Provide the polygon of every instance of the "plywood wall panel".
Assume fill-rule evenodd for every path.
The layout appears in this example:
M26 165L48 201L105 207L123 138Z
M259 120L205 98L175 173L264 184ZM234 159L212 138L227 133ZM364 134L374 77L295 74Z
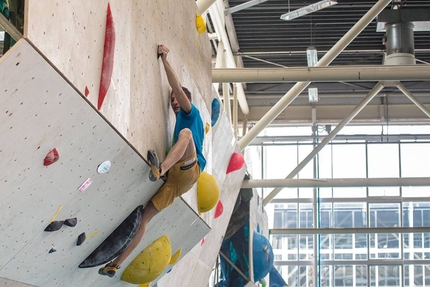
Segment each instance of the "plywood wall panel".
M121 223L136 206L147 202L161 185L161 181L153 183L148 180L149 168L142 157L60 74L25 40L20 40L0 61L0 76L4 81L0 95L0 152L1 156L0 167L1 174L0 185L2 214L0 218L0 277L6 278L37 286L106 286L106 281L113 286L126 286L118 278L108 281L97 274L97 269L79 269L77 265ZM209 232L209 227L187 203L179 197L173 205L160 212L149 225L147 234L125 265L148 244L162 235L169 235L174 251L181 248L184 255ZM77 216L78 224L73 228L65 226L55 232L43 231L61 205L62 207L57 216L57 221ZM54 147L59 151L60 159L48 167L43 165L43 160L48 151ZM106 174L97 173L97 166L105 160L111 160L112 166ZM76 247L77 236L83 232L94 236L86 240L82 246ZM85 191L79 191L78 187L89 177L93 182ZM48 253L52 247L56 252Z
M97 102L103 51L107 4L110 3L115 24L116 36L115 56L112 81L101 112L143 155L147 149L156 148L164 152L170 143L166 141L166 136L174 123L169 114L168 83L163 79L164 71L160 61L156 57L157 44L166 44L171 50L170 60L181 81L195 84L206 106L209 102L211 75L211 49L207 34L198 34L195 27L195 1L188 0L180 5L171 0L149 1L124 1L116 0L89 1L44 0L40 1L28 1L26 35L49 60L84 94L86 86L90 93L88 98L94 106ZM187 69L187 75L183 75L182 69Z
M30 285L25 284L15 281L4 278L0 278L0 286L4 286L19 287L35 287Z

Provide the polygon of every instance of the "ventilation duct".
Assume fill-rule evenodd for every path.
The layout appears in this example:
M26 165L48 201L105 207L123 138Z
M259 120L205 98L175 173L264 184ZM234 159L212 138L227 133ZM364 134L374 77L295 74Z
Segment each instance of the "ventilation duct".
M410 22L400 22L398 23L388 23L385 25L386 31L386 50L385 65L415 65L414 46L414 25Z

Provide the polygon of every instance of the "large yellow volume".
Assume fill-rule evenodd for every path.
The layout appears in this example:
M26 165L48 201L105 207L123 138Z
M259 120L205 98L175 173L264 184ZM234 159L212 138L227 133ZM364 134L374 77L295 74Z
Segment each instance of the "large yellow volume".
M198 180L197 186L198 208L200 213L206 212L210 210L217 204L219 197L219 190L216 179L208 173L204 171L201 174Z
M149 283L158 277L169 264L171 257L171 245L170 241L168 237L164 235L159 238L153 242L134 258L133 260L124 271L121 277L121 280L134 284L140 284Z

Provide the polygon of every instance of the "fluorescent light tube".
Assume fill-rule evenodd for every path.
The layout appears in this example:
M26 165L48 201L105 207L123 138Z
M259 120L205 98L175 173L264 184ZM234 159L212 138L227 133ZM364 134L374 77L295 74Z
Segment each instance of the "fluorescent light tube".
M312 67L316 65L318 61L317 50L314 46L313 47L312 45L308 47L306 51L307 59L307 63L309 67Z
M318 88L308 88L308 93L309 101L310 103L314 102L318 102L319 99L318 94Z
M320 10L337 4L337 1L328 0L324 0L298 9L284 14L280 16L280 19L288 21L297 18Z

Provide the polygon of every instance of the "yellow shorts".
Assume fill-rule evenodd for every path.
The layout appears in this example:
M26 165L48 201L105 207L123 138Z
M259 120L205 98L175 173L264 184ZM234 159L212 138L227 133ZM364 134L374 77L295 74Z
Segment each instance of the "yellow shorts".
M198 165L196 155L195 153L185 160L181 162L176 163L168 172L167 180L154 196L151 200L155 208L160 211L168 206L172 204L175 198L180 196L192 188L197 181L199 177L201 172L199 164Z

